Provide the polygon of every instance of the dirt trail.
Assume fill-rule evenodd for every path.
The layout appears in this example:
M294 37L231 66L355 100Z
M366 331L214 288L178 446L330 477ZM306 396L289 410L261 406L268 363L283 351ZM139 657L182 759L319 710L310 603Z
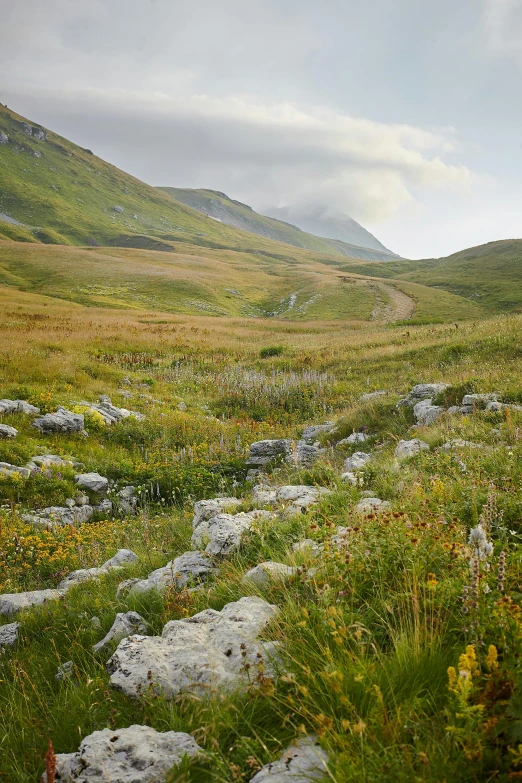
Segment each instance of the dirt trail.
M408 296L394 287L377 281L372 281L371 286L375 293L376 297L376 302L369 320L392 322L411 318L415 310L415 301Z

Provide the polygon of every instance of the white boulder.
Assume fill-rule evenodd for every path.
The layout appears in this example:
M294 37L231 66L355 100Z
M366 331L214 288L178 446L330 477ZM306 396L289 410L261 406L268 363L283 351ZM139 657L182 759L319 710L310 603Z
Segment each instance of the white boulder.
M242 501L233 497L224 497L198 501L194 504L194 515L192 523L193 530L196 530L199 525L207 521L218 514L227 511L231 511L241 505Z
M261 588L268 586L271 582L278 581L283 581L296 573L296 568L281 563L270 561L266 561L249 570L242 578L242 583L252 583Z
M381 513L390 509L391 509L391 505L388 501L384 501L375 497L369 497L361 500L355 507L355 511L360 514Z
M147 592L154 589L160 591L164 590L168 586L173 585L177 589L181 589L194 580L198 581L210 575L214 570L211 562L198 551L191 551L184 553L170 562L165 566L157 569L150 574L147 579L139 580L133 580L133 584L129 586L130 594Z
M0 402L0 414L21 412L27 415L35 415L40 413L40 409L22 400L14 400L2 399Z
M352 472L357 470L361 470L372 458L371 454L364 452L356 452L344 461L344 472Z
M432 404L432 399L428 398L414 405L413 412L414 412L414 416L418 424L424 426L428 426L432 424L441 416L444 411L443 406L437 406Z
M267 511L261 510L254 510L247 513L242 512L234 515L224 513L218 514L208 520L202 521L194 531L191 539L193 546L200 549L204 547L206 553L213 555L221 555L226 554L240 546L243 534L250 529L257 520L266 521L272 519L274 515Z
M103 493L107 491L109 486L109 480L105 477L96 472L91 472L89 473L79 474L74 477L74 481L80 488L97 493Z
M429 445L420 439L412 439L410 440L400 440L395 450L395 457L400 460L407 459L416 455L423 451L429 450Z
M17 621L0 626L0 653L6 649L14 646L18 640L20 625Z
M60 406L55 413L48 413L41 417L34 420L31 424L43 434L80 432L84 430L84 416L81 414L77 414L67 410Z
M135 698L149 686L169 699L187 691L202 696L210 696L218 690L233 691L242 683L248 682L246 663L254 670L260 655L264 660L265 673L271 672L268 660L275 655L277 647L274 643L260 641L257 637L279 610L259 597L250 596L226 605L221 612L208 609L187 619L171 621L165 626L161 637L132 636L122 640L107 664L112 686Z
M322 497L332 493L327 488L304 485L287 485L277 488L277 501L287 504L286 510L290 512L304 512L312 505L317 504Z
M92 579L95 579L108 573L113 570L119 570L140 561L138 557L133 551L126 549L120 549L115 555L100 566L87 569L80 569L72 572L60 582L57 589L69 589L73 586Z
M0 615L11 616L23 610L33 606L40 606L49 601L53 600L57 600L65 596L66 590L62 589L45 589L40 590L0 595Z
M319 745L317 737L310 735L297 741L294 745L290 746L276 762L272 762L266 765L251 779L250 783L308 783L315 780L326 779L328 760L328 755Z
M18 430L11 426L4 424L0 424L0 439L11 439L15 438L18 434Z
M99 652L103 650L115 641L119 642L123 639L133 634L146 634L147 630L147 626L143 618L137 612L129 611L125 613L118 613L110 629L104 638L93 646L94 652Z

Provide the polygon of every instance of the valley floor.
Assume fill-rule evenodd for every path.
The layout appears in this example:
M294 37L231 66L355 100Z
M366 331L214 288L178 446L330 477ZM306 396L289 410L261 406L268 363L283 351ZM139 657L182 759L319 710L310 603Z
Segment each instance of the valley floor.
M519 316L423 326L334 321L287 321L103 309L6 287L0 290L0 400L21 400L49 415L61 406L83 419L85 431L39 431L36 414L19 409L0 414L4 437L0 441L0 657L0 781L30 783L58 763L56 780L294 781L287 764L270 767L289 746L306 738L308 772L338 783L349 781L510 781L522 777L521 646L522 379ZM163 770L145 765L133 778L114 773L114 762L132 765L152 734L114 755L108 740L132 725L187 734L181 744L192 753L196 742L203 754L162 756ZM14 612L22 593L60 589L43 603ZM93 508L84 524L57 524L58 510ZM121 550L132 550L117 567L64 580L78 569L99 568ZM139 413L109 422L107 399L97 409L90 407L109 396L113 407ZM81 493L77 477L94 473L108 481L100 490L90 477ZM104 751L82 740L106 728ZM103 641L119 613L127 631ZM120 490L133 486L136 508L122 504ZM53 508L42 525L22 515ZM158 589L146 589L155 570L163 568ZM49 453L63 460L56 465L34 462ZM404 297L415 297L415 284L405 284ZM201 499L217 499L214 506L196 505ZM88 774L75 754L81 746ZM412 393L419 384L440 385Z

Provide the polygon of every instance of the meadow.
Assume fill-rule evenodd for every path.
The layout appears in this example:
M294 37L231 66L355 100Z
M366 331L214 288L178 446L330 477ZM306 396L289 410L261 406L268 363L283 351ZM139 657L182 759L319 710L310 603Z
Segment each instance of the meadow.
M22 612L19 644L0 655L0 781L30 783L42 773L50 739L56 753L73 752L94 729L142 724L191 733L208 756L171 772L169 781L247 781L297 737L314 732L331 759L325 779L333 781L510 781L522 777L521 646L521 411L478 411L462 416L445 414L429 427L415 426L412 410L395 405L416 383L443 381L450 384L441 401L448 406L472 392L498 392L505 402L522 403L520 315L423 325L363 321L263 319L158 312L142 307L108 309L4 285L0 290L0 398L25 399L47 412L108 394L114 402L145 414L145 421L128 419L110 428L87 416L87 435L40 435L22 413L5 414L1 421L20 430L17 439L0 441L0 461L22 465L38 452L69 456L120 484L134 484L140 492L137 516L97 517L81 526L36 529L21 520L22 509L62 504L74 490L72 469L48 470L22 480L0 475L0 593L54 587L73 569L100 565L121 546L134 550L139 563L72 589L64 599ZM209 700L185 694L169 701L152 689L133 700L110 686L104 655L91 647L111 626L116 612L137 610L156 634L167 622L256 593L281 608L266 636L281 643L280 674L276 679L254 672L249 686L231 695L216 693ZM361 446L329 447L311 468L274 464L264 479L269 485L302 484L328 487L332 492L305 514L283 515L275 522L259 522L234 553L216 561L220 571L200 591L170 589L137 597L115 596L118 583L125 578L145 575L190 548L192 506L198 499L233 494L247 511L253 503L245 462L249 443L265 438L298 438L304 425L337 421L336 441L363 427L374 458L362 471L362 487L341 481L342 461ZM267 559L300 567L291 579L255 589L241 580L247 570ZM400 464L393 456L399 438L421 437L431 448ZM354 510L363 489L392 504L385 513L361 516ZM486 558L477 556L468 535L480 520L492 546ZM291 547L304 537L324 546L320 558ZM72 659L74 676L57 683L56 667ZM481 445L456 451L440 447L455 438ZM347 528L345 544L336 547L331 539L339 525ZM385 388L387 395L364 403L361 394Z

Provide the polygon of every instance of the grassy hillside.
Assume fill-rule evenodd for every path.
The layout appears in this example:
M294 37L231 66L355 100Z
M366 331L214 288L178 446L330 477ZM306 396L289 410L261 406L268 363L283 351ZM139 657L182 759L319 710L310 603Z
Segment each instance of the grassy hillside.
M405 284L352 275L341 281L336 267L315 261L304 251L295 250L288 256L205 248L188 244L169 247L168 251L125 248L52 246L0 240L0 283L22 290L46 295L86 305L114 308L149 308L161 312L274 318L303 321L310 319L360 321L375 320L389 322L413 317L435 321L481 317L481 307L457 296L418 285L411 295L405 290L407 307L395 303L397 287Z
M334 239L327 239L308 233L289 223L256 213L251 207L228 197L225 193L204 189L186 189L171 187L159 188L177 200L227 225L294 246L324 253L345 256L360 259L380 261L388 261L397 257L383 247L382 251L377 249L359 246Z
M0 475L0 594L55 587L72 569L98 566L122 547L136 551L138 563L72 589L65 598L0 619L0 628L14 619L20 622L17 645L0 653L0 779L14 783L33 783L43 772L50 739L56 753L74 753L85 736L107 727L114 731L135 724L190 733L208 754L206 768L173 770L168 783L248 783L261 766L278 759L289 743L306 733L315 733L329 757L327 778L332 783L412 783L511 781L520 778L520 671L522 459L520 411L445 415L431 426L412 429L412 413L395 404L417 382L447 381L447 404L469 391L497 391L505 400L522 401L519 315L451 327L382 328L374 323L347 330L345 323L295 323L90 308L0 286L0 320L2 324L0 398L26 398L46 411L104 394L147 417L104 427L93 418L87 422L88 435L40 435L22 413L5 414L1 421L19 429L16 439L0 441L0 460L22 465L38 452L71 456L120 485L132 484L141 490L137 516L103 516L82 526L36 530L20 519L22 510L63 503L76 492L73 468L37 472L24 480ZM106 664L117 643L97 653L91 648L109 630L118 612L138 611L156 636L167 623L256 594L280 611L263 636L279 643L279 677L271 677L265 657L247 672L237 692L211 691L205 699L188 694L169 700L156 690L154 659L148 684L139 698L131 698L112 686ZM262 438L297 437L305 424L336 420L336 441L363 427L368 436L363 448L373 455L356 488L340 480L344 459L361 445L329 447L314 467L275 466L263 478L271 487L287 484L327 487L332 493L303 514L277 507L274 520L257 523L235 551L212 560L217 569L200 591L176 588L135 597L115 592L123 579L145 576L191 547L193 501L226 493L238 496L245 511L255 506L251 484L245 481L247 444ZM257 587L243 579L250 568L269 560L300 568L291 578ZM421 437L431 448L400 464L393 457L398 438ZM391 504L385 513L361 516L355 507L367 491ZM468 536L481 519L491 546L483 559L475 558ZM359 401L361 393L386 388L389 395L370 404ZM481 445L449 451L439 447L456 438ZM71 678L56 680L57 668L71 660ZM293 544L311 538L317 551L295 551ZM265 356L270 346L278 346L277 355ZM334 539L340 525L341 544Z

